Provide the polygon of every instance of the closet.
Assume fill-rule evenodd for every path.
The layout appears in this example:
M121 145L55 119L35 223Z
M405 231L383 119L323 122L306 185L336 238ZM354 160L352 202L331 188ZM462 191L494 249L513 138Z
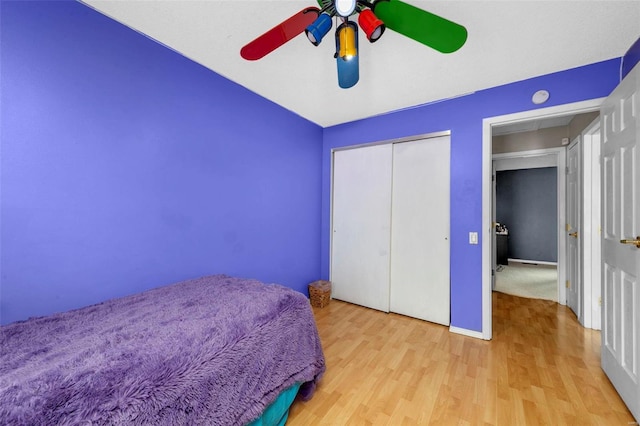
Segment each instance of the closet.
M414 140L337 150L333 152L332 204L331 279L333 286L333 298L388 312L398 313L445 325L450 323L449 242L450 168L450 138L448 134Z

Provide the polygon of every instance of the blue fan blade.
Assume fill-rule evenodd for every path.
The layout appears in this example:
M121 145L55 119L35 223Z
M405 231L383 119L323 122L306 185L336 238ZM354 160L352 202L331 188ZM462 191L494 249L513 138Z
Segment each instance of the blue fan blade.
M336 58L337 63L338 79L339 86L344 89L352 87L359 81L359 64L358 55L357 55L348 60L344 60L340 58L341 57Z
M359 81L359 63L358 40L358 26L353 22L345 22L337 28L335 37L336 49L336 54L338 78L339 86L344 89L352 87ZM341 50L340 44L342 36L347 44L354 43L350 46L345 45ZM341 54L350 58L344 59L340 57ZM354 37L349 43L349 35Z

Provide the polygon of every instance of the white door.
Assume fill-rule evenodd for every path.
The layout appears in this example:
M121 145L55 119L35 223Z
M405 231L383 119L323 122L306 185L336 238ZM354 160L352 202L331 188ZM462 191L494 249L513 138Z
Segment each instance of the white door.
M567 305L573 310L580 322L582 322L581 283L581 212L581 142L579 136L568 146L567 163L567 224L566 228L567 236L567 278L566 285Z
M601 360L603 369L636 419L640 421L640 380L639 376L640 360L640 289L637 284L640 274L640 248L631 242L640 240L640 128L640 64L636 66L604 102L601 109L602 153L601 171L602 175L603 230L602 245L602 331Z
M444 325L450 325L450 263L449 234L450 140L449 136L393 144L393 163L391 257L390 311Z
M386 144L334 152L333 164L332 239L331 270L332 296L337 299L388 312L389 308L389 277L390 223L392 155L390 144Z

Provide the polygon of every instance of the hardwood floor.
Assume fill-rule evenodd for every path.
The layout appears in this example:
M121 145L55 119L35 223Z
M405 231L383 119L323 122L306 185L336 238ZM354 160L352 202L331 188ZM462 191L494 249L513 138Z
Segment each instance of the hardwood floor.
M297 401L292 407L287 425L483 425L627 425L636 423L600 367L600 332L582 328L568 308L549 301L522 298L493 292L493 341L485 341L451 333L445 327L395 314L388 314L334 300L326 308L313 308L327 361L327 370L313 398L307 402Z

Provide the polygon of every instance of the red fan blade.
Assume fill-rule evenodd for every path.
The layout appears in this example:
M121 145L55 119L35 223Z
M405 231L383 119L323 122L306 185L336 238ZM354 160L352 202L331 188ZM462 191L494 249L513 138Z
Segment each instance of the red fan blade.
M258 60L276 49L300 34L312 23L316 20L319 15L319 9L316 7L309 7L302 10L249 43L242 48L240 52L241 56L247 60Z

